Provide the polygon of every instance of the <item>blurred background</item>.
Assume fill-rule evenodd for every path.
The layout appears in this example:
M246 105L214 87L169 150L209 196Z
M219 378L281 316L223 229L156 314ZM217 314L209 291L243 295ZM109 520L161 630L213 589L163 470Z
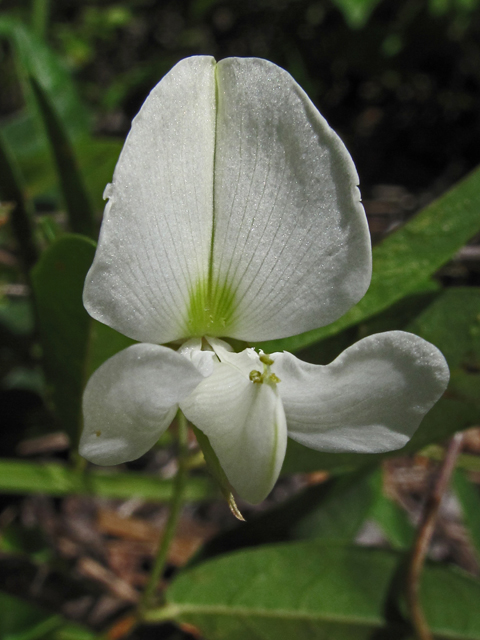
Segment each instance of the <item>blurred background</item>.
M0 139L21 181L27 219L34 220L38 245L44 250L69 229L95 237L101 217L103 188L110 179L130 123L152 88L179 59L192 55L264 57L289 70L343 140L355 161L374 245L382 241L480 164L480 0L137 0L128 2L71 0L0 0ZM0 639L90 638L137 602L166 513L165 506L148 502L155 490L144 485L139 499L132 484L94 499L76 496L72 476L48 476L46 495L30 495L33 475L22 493L23 469L11 466L0 469L0 531L0 609L12 611L10 623L0 622ZM35 252L10 225L11 182L5 163L0 163L0 182L6 182L0 208L0 445L2 460L64 463L74 435L62 428L63 410L51 402L40 361L42 350L31 302L28 269L36 262ZM397 506L388 542L402 548L409 545L440 451L437 446L426 455L393 460L374 480ZM232 524L227 506L218 501L187 507L170 561L169 575L186 562L203 542ZM478 577L478 561L454 497L446 506L434 550L435 559L452 561ZM480 237L474 236L434 277L443 287L480 287ZM353 340L377 329L403 327L413 314L409 305L394 310L394 320L380 321L302 351L303 358L326 363ZM330 477L323 468L305 463L291 468L308 472L282 481L260 514L302 489L323 484ZM168 433L155 451L124 467L124 472L148 472L168 480L176 470ZM467 499L478 500L480 430L467 431L463 463L473 488ZM365 523L366 510L347 535L368 544L386 544L385 532ZM17 598L26 594L31 605L62 613L69 621L88 625L89 632L52 623L43 610L28 608ZM471 398L479 398L478 353L467 362ZM57 150L61 146L81 173L62 173ZM160 636L137 630L135 637L192 637L168 626ZM357 509L366 495L347 495L345 509ZM89 212L90 220L75 223L75 202ZM191 495L211 496L213 490L200 483ZM478 405L474 416L458 425L478 425ZM415 314L424 309L431 298L413 304ZM208 555L223 547L221 539L206 549ZM225 548L251 544L232 539ZM282 529L277 540L296 538Z
M479 162L480 109L480 3L475 0L273 0L243 1L191 0L116 2L98 2L1 0L0 12L20 19L44 37L73 77L91 127L97 136L123 138L150 89L182 57L206 53L218 59L230 56L263 56L290 71L345 142L358 167L364 199L379 201L367 206L373 219L373 234L440 194ZM25 102L8 43L3 41L1 53L0 115L4 122L16 117ZM38 206L49 206L46 189Z

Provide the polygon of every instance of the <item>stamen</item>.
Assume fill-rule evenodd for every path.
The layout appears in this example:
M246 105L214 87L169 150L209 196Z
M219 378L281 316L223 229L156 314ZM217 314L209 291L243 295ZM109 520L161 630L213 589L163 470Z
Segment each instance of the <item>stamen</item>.
M260 352L259 359L263 364L263 373L257 370L252 370L249 375L250 380L256 384L261 384L265 383L273 387L281 381L275 374L270 371L270 366L274 364L274 360L267 354Z
M258 384L262 384L263 382L264 377L262 373L260 371L256 370L252 370L249 375L250 380L254 383Z

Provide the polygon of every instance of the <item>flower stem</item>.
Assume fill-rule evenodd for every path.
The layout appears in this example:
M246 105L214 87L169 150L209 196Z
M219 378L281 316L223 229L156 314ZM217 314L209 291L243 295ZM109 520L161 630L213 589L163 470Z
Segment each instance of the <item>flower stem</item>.
M174 537L179 518L183 504L183 496L188 472L187 455L188 422L183 413L178 412L178 443L179 447L178 456L178 467L170 505L170 511L163 535L160 542L154 564L145 589L140 606L141 612L147 610L154 599L156 589L165 567L171 543Z

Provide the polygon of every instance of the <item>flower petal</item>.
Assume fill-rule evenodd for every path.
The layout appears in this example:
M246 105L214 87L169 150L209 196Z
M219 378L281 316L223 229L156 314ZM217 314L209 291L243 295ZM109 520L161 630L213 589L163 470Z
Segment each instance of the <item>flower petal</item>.
M216 74L218 102L217 135L215 158L215 201L213 257L212 307L222 314L226 329L223 335L253 341L289 336L330 323L342 315L365 294L371 278L371 254L369 233L357 186L358 178L352 159L341 141L318 112L307 96L288 73L266 60L230 58L218 62Z
M271 368L281 380L278 386L286 414L289 436L308 447L333 452L383 452L401 448L412 436L424 416L440 397L448 384L449 372L445 359L439 350L431 344L412 334L400 331L393 331L370 336L358 342L346 350L328 366L320 366L304 363L287 352L272 354L275 363Z
M252 504L260 503L270 492L278 477L285 454L287 434L284 411L277 390L266 384L254 384L239 369L224 363L217 363L212 375L204 380L180 406L187 418L207 436L229 481L241 497Z
M103 465L112 465L136 459L152 447L174 418L179 402L189 395L204 378L188 359L168 348L150 344L136 344L120 352L105 362L91 377L86 387L83 399L84 427L80 442L80 454L92 462Z
M210 56L187 58L177 64L152 91L134 121L114 173L113 184L107 187L105 194L109 199L105 209L99 244L92 267L87 276L84 295L84 304L91 316L130 337L142 342L163 343L190 335L185 323L190 301L190 293L196 289L198 282L208 279L212 228L213 194L213 169L215 134L215 61Z

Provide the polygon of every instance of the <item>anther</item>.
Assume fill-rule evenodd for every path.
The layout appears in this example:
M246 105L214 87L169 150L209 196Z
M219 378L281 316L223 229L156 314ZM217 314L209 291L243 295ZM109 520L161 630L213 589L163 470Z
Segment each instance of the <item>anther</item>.
M257 370L252 370L249 375L249 379L254 383L259 384L263 383L263 374Z

